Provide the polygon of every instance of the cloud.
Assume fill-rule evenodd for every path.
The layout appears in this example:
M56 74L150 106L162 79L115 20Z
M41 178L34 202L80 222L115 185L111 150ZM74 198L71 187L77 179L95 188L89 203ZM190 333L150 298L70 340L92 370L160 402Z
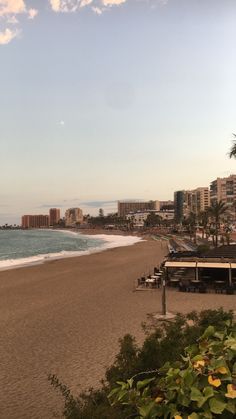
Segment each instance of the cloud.
M50 4L53 11L59 13L71 13L79 11L83 8L87 7L91 9L95 14L100 15L104 12L111 9L113 7L117 7L131 1L132 0L48 0ZM165 6L168 2L168 0L155 0L155 7L160 6ZM141 1L147 1L143 0Z
M70 12L74 12L78 10L80 6L81 1L79 0L50 0L51 7L54 12L66 12L64 13Z
M22 19L26 17L30 20L34 20L38 13L37 9L30 7L30 0L0 0L0 45L5 45L10 43L14 39L18 37L21 32ZM117 7L132 1L130 0L45 0L44 4L49 4L53 12L60 13L73 13L78 12L83 9L87 8L97 15L100 15L113 7ZM168 2L168 0L155 0L155 5L165 6Z
M113 6L118 6L128 1L129 0L49 0L51 7L54 12L69 13L70 11L70 13L78 11L83 8L86 7L90 6L92 11L97 14L100 15L107 9L108 9Z
M10 30L12 29L6 28L5 31L1 32L0 33L0 45L4 45L8 44L11 40L18 36L19 31L15 30L15 31Z
M32 20L38 15L38 10L33 8L28 7L25 0L0 0L0 23L2 28L0 34L0 45L5 45L11 42L14 38L18 37L21 31L20 30L21 18L28 15L28 19ZM16 29L11 29L13 25Z
M105 6L115 6L113 5L117 6L126 2L128 0L102 0L102 4Z
M28 10L28 19L29 19L33 20L38 14L38 10L36 9L34 9L32 8Z
M84 7L87 6L93 2L93 0L81 0L80 3L80 7Z
M103 11L102 10L101 8L97 7L92 7L93 12L98 15L101 15Z
M24 2L24 0L0 0L0 16L15 15L15 14L24 13L26 10L26 6Z
M104 206L116 205L117 203L117 201L113 200L108 201L106 200L102 201L94 201L80 202L80 204L88 207L95 208L100 208Z
M12 17L7 18L7 23L9 24L13 24L14 25L19 23L18 19L14 16L10 16Z

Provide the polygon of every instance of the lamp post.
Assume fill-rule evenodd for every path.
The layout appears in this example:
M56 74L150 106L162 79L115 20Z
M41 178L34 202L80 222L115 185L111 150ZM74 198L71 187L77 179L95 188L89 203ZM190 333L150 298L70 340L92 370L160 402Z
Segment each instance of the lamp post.
M164 274L162 281L162 315L165 316L166 316L166 271L165 269Z

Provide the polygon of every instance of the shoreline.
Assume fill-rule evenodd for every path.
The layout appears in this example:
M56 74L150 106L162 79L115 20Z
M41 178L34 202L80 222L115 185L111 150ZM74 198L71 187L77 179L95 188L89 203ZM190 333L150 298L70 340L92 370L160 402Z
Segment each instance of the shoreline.
M127 234L120 234L123 232L120 231L116 234L112 234L112 232L107 232L103 230L98 229L81 231L79 230L73 231L75 230L69 229L55 230L51 229L51 231L65 233L65 234L72 233L76 235L88 236L90 238L99 238L103 240L105 244L85 249L87 250L69 251L63 251L59 252L34 255L24 258L0 260L0 272L5 271L38 265L46 263L50 261L78 257L106 251L111 248L131 246L138 242L146 240L141 237L142 236ZM123 237L135 239L128 243L124 241L119 244L114 240L108 240L108 237L115 237L119 238ZM1 262L8 262L12 262L12 265L1 266ZM19 263L16 262L19 260Z

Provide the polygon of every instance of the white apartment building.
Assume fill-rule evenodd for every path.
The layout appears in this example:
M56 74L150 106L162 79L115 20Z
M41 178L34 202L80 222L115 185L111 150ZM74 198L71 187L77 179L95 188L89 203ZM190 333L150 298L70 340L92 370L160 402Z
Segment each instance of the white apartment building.
M194 212L195 214L199 214L199 212L205 211L210 205L210 191L208 187L199 187L192 191L189 191L192 193L191 206L191 212Z
M133 213L132 212L126 215L126 219L132 221L135 227L143 227L147 218L150 213L153 213L158 216L162 218L162 220L168 220L166 221L173 220L174 218L174 210L162 210L158 211L154 210L150 210L150 211L137 212Z
M67 209L65 213L65 223L66 227L74 227L77 225L82 223L83 221L83 213L81 209L79 208L69 208L71 209Z
M211 181L210 190L210 198L212 203L222 201L227 204L231 204L235 202L236 200L236 175L233 174L229 176L224 178L218 178L212 182Z

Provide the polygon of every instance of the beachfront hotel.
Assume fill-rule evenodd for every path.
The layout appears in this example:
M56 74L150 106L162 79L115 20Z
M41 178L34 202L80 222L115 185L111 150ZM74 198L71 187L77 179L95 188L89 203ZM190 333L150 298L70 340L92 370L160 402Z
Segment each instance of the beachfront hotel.
M170 200L166 201L152 200L148 201L130 200L131 201L126 200L124 201L118 201L118 216L124 218L129 214L132 213L144 212L153 211L169 210L173 210L174 206L172 205L174 205L173 201Z
M68 227L74 227L77 225L82 223L83 221L83 213L81 209L79 208L70 208L66 210L65 215L65 226Z
M157 211L153 210L145 211L140 212L140 211L134 213L132 212L126 215L126 219L131 221L132 222L134 227L140 228L144 227L145 223L148 218L149 214L155 214L155 215L160 217L163 221L168 221L170 222L174 220L174 210L172 209L162 209L164 210Z
M142 212L152 210L160 210L160 202L158 201L153 201L151 200L147 202L133 200L135 201L118 201L118 216L123 218L128 214L132 212L134 213L139 211Z
M58 225L60 218L60 209L56 208L50 208L49 213L49 222L50 226L53 226Z
M45 215L39 214L41 215L23 215L21 225L23 229L34 228L48 228L49 226L49 215Z

